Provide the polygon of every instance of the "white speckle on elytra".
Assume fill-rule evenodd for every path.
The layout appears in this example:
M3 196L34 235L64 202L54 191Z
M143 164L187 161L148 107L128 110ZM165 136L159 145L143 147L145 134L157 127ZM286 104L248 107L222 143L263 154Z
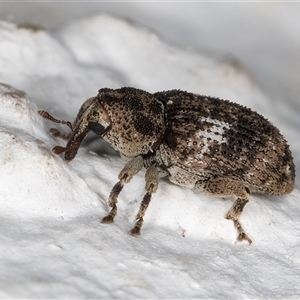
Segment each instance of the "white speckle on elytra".
M226 123L216 119L212 119L208 117L202 117L201 120L203 122L211 123L218 126L223 128L224 126L227 130L228 128L229 130L230 124Z
M198 153L199 154L195 157L198 159L202 159L203 155L203 154L207 152L209 146L209 142L214 141L215 141L219 144L224 143L222 142L227 142L226 137L223 136L224 131L225 129L224 128L228 129L231 127L228 123L217 120L214 120L210 118L206 118L202 117L200 121L205 122L212 124L213 124L210 129L210 133L206 130L200 130L195 133L195 138L200 139L202 140L204 145ZM195 158L190 158L188 157L185 163L185 165L191 165L194 159ZM193 139L189 139L188 142L188 147L192 147L193 145Z

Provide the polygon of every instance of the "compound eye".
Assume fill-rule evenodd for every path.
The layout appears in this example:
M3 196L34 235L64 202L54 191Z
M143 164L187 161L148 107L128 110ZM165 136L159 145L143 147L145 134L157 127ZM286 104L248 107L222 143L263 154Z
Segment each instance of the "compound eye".
M90 122L88 125L91 131L95 132L94 133L98 135L102 135L106 132L108 128L106 128L102 125L99 123L94 122Z

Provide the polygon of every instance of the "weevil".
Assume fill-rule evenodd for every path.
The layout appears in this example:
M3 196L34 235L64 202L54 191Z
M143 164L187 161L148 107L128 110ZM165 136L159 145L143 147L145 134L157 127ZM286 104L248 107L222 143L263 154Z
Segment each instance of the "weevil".
M208 195L217 197L234 196L236 200L224 217L233 221L238 234L237 241L247 241L250 245L253 241L248 237L240 223L240 216L252 193L283 195L290 193L294 189L295 171L292 154L286 141L277 128L261 115L251 109L230 101L191 93L179 90L162 91L152 94L136 88L125 87L118 89L101 88L96 97L90 98L83 103L73 124L53 118L47 112L40 110L40 115L55 122L68 125L72 131L67 134L51 128L51 132L56 136L68 139L66 147L57 146L52 149L57 154L65 153L65 161L71 161L76 155L81 143L90 130L99 135L120 153L126 164L119 174L118 181L112 189L107 202L112 210L102 219L102 223L112 223L117 213L117 201L124 184L128 183L141 169L145 168L145 193L136 217L136 223L130 233L135 236L140 234L144 216L153 194L157 190L160 177L168 177L171 182L183 187L194 188Z

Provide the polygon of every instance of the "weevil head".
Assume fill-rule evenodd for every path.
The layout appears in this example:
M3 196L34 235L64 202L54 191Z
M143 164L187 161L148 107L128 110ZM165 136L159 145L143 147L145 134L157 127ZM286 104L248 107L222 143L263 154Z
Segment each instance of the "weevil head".
M70 138L65 148L58 147L56 153L60 153L65 152L65 161L71 161L76 155L81 143L90 130L91 130L97 134L103 136L110 130L111 126L111 121L104 106L100 103L98 97L93 97L86 100L81 107L79 111L75 121L73 125L73 130Z
M105 113L101 113L101 125L107 124L105 122L104 115L106 120L110 120L110 128L103 137L112 147L126 157L133 157L155 151L161 141L165 131L164 108L163 104L150 93L138 89L127 87L117 89L107 89L109 88L100 89L97 98L101 106Z
M81 107L74 123L72 134L65 148L57 146L53 149L55 153L59 154L65 152L65 161L71 161L76 155L81 143L90 130L104 138L114 149L118 151L124 156L129 158L155 151L158 147L161 141L165 131L164 105L151 94L147 92L133 88L127 87L115 90L106 88L100 89L98 95L85 101Z

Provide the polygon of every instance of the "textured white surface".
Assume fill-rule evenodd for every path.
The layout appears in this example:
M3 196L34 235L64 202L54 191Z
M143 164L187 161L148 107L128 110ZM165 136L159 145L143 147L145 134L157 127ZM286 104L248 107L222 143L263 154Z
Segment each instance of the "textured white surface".
M10 23L0 22L0 81L13 86L0 85L0 229L0 297L5 298L274 298L300 298L300 250L299 191L295 190L291 195L284 197L253 195L242 216L244 228L253 240L253 245L235 244L236 233L232 223L223 218L232 203L232 199L208 198L198 192L176 186L163 179L148 208L141 237L133 238L129 234L144 191L143 171L123 189L119 199L119 213L113 225L103 225L98 222L108 211L107 198L124 163L118 157L101 153L102 142L91 136L80 150L75 160L68 163L50 151L55 146L66 142L53 138L48 132L49 126L56 126L40 118L36 113L37 109L45 109L58 118L73 120L80 106L87 97L96 95L98 88L130 85L153 92L164 89L179 88L232 100L251 107L270 118L279 128L289 133L289 141L296 137L297 128L288 115L282 115L274 101L264 95L243 69L192 51L171 46L150 31L118 19L100 15L69 24L53 33L20 29Z

